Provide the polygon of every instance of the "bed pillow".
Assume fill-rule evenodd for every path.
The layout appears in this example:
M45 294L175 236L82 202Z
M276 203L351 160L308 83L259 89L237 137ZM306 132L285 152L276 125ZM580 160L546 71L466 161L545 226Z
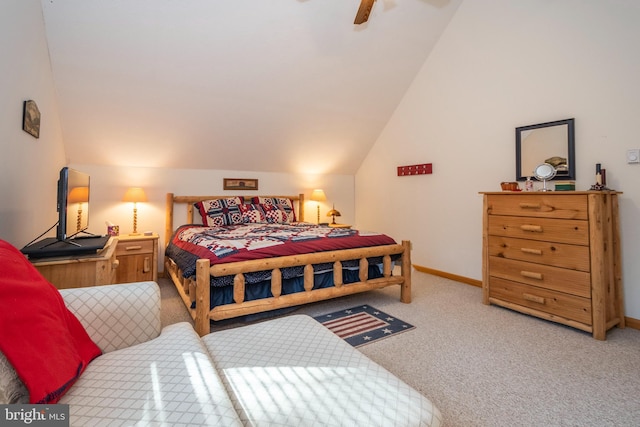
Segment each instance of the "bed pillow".
M0 349L28 390L30 403L43 404L56 403L75 382L92 360L100 355L101 351L91 339L79 321L66 307L58 290L44 278L22 253L5 241L0 240L0 320Z
M267 222L264 209L263 209L262 205L256 204L242 204L240 208L242 215L242 219L243 223L263 223Z
M276 221L279 222L297 222L294 206L293 200L289 198L281 197L265 197L257 196L252 198L252 203L278 207L279 209L284 210L287 216L287 221Z
M284 205L262 205L265 212L265 216L268 223L273 223L284 224L292 222L290 215L291 215L291 211L287 212L287 211Z
M242 224L242 214L239 207L244 203L244 199L241 197L235 196L237 197L220 198L202 201L194 204L201 216L203 225L218 227L216 226L222 226L238 224Z

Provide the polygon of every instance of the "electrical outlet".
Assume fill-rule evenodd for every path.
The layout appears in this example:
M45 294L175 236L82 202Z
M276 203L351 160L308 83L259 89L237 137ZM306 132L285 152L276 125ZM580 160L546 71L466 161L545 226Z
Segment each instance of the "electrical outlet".
M640 149L628 149L626 155L628 164L640 163Z

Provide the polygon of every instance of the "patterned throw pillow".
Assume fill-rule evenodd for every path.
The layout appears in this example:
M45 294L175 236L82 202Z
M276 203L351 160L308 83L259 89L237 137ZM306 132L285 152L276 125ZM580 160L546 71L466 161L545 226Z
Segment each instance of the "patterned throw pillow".
M221 226L238 224L242 224L242 214L239 207L244 203L243 197L231 197L227 198L212 199L200 202L194 204L200 213L204 225L211 226Z
M287 223L291 222L289 218L289 214L286 210L284 205L262 205L265 212L265 216L268 223Z
M286 221L276 221L279 222L297 222L294 206L293 200L288 198L268 197L263 197L257 196L252 198L252 204L259 204L278 207L276 208L283 210L287 215Z
M242 216L242 223L263 223L267 222L264 210L261 205L257 204L244 204L240 205L240 209Z

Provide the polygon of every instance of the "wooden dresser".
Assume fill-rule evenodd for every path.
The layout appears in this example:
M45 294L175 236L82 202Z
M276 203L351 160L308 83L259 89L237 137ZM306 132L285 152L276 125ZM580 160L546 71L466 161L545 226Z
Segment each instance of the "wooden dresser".
M595 339L605 340L607 330L615 326L625 327L621 273L617 191L568 191L564 192L483 192L484 204L483 231L483 303L497 305L566 325L591 333Z

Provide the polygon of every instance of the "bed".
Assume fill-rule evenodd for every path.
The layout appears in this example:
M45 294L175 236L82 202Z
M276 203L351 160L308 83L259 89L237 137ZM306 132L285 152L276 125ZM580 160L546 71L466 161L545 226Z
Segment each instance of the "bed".
M165 274L170 277L194 320L196 330L201 336L210 332L210 320L217 321L320 301L395 285L400 287L400 300L405 303L411 302L411 272L410 241L402 241L401 245L383 234L313 225L304 222L304 194L293 196L178 196L168 192L166 203L166 223ZM177 221L181 225L174 227L174 215L179 207L184 208L185 218ZM304 240L289 247L289 240ZM269 233L267 238L255 233Z

